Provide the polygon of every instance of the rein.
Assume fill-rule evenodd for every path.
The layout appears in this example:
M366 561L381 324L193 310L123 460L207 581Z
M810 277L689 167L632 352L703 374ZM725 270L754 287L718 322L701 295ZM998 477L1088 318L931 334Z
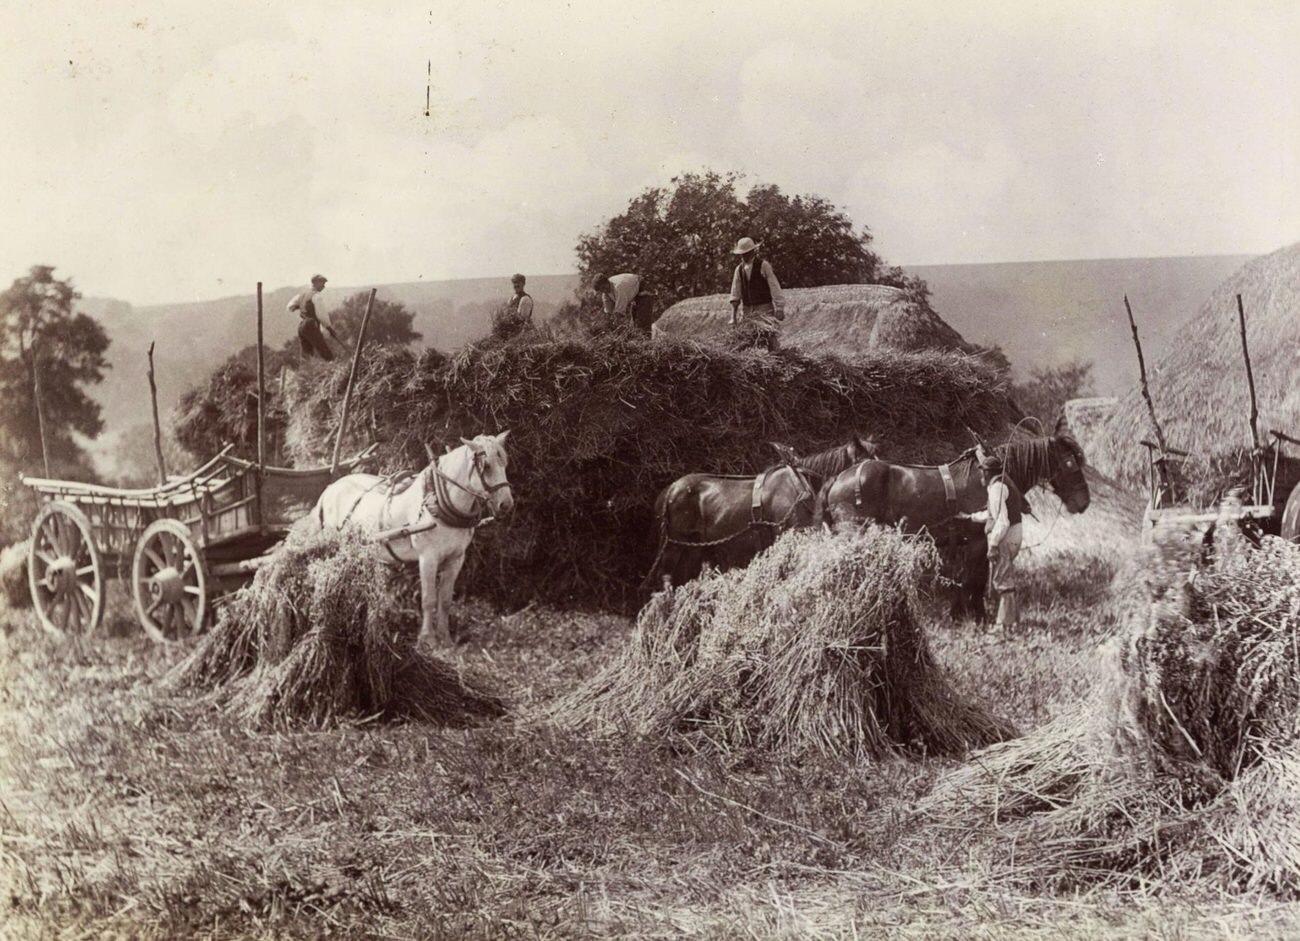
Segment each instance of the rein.
M443 472L436 462L431 465L425 476L426 496L421 506L427 510L439 521L453 528L474 528L482 521L486 512L490 494L509 485L505 480L497 484L488 484L484 478L482 465L484 454L475 449L470 469L469 480L477 473L484 490L475 490L466 483L462 483ZM450 487L455 487L472 497L471 507L468 512L460 510L453 502ZM433 486L428 486L431 477ZM430 502L429 493L434 497Z

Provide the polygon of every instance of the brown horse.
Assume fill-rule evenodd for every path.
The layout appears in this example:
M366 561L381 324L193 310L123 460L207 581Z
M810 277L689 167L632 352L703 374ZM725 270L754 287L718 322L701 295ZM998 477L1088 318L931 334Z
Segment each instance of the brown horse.
M870 459L846 469L826 482L819 496L819 517L838 529L842 524L872 522L898 527L907 533L931 529L961 513L966 515L986 508L986 490L980 475L975 449L968 450L951 463L940 466L899 465ZM1007 475L1023 493L1041 483L1047 483L1072 514L1085 511L1091 499L1083 471L1084 454L1061 418L1053 436L1015 440L996 448Z
M690 474L675 481L658 494L654 505L659 552L646 582L653 588L660 580L677 586L698 576L706 563L723 570L746 565L761 551L770 546L783 529L813 525L816 496L824 481L855 463L877 454L875 442L856 436L846 444L804 458L778 446L784 459L757 476Z

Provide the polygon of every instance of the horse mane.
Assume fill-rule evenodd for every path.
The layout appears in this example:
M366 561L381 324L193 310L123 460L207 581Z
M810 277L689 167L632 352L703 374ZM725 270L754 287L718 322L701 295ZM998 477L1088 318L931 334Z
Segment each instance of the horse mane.
M824 478L835 475L862 459L856 455L856 440L799 459L799 467L819 477Z
M1038 482L1049 479L1053 476L1059 462L1054 446L1056 442L1071 452L1082 467L1084 458L1081 446L1069 435L1053 437L1041 436L1010 441L995 449L1003 461L1003 472L1013 480L1022 491L1028 490Z

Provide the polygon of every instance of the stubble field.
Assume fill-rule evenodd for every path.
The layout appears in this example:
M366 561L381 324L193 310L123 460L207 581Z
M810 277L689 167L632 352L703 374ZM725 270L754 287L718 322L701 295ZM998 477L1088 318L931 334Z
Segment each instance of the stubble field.
M917 802L962 761L906 753L878 761L789 756L684 737L589 736L511 717L464 730L360 720L330 729L249 730L199 698L162 693L157 682L187 649L152 645L133 626L120 596L100 636L75 642L47 637L29 612L4 612L0 656L0 867L7 889L0 915L3 937L122 938L677 938L1288 938L1300 933L1300 906L1273 896L1143 875L1088 884L1006 879L1008 848L996 821L958 832L914 813ZM934 616L924 626L935 656L960 690L1029 732L1071 712L1105 679L1107 646L1132 617L1131 566L1138 538L1131 504L1119 502L1069 521L1051 513L1028 530L1023 624L1008 635ZM493 678L511 699L513 716L529 716L594 675L623 649L634 628L628 618L530 608L510 613L462 602L460 640L451 660ZM1036 847L1014 846L1030 875Z

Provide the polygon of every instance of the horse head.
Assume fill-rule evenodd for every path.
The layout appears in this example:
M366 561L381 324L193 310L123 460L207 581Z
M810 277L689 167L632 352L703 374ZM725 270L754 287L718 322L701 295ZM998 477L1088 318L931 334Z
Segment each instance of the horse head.
M472 439L461 438L462 446L469 451L470 469L468 475L468 488L477 491L474 477L482 489L477 495L483 502L489 514L498 517L508 515L513 509L514 501L507 475L508 456L504 443L509 431L495 435L479 435Z
M1054 435L1049 439L1051 455L1049 485L1070 513L1080 513L1087 509L1090 503L1090 493L1084 472L1085 460L1083 450L1071 432L1063 414L1057 422Z

